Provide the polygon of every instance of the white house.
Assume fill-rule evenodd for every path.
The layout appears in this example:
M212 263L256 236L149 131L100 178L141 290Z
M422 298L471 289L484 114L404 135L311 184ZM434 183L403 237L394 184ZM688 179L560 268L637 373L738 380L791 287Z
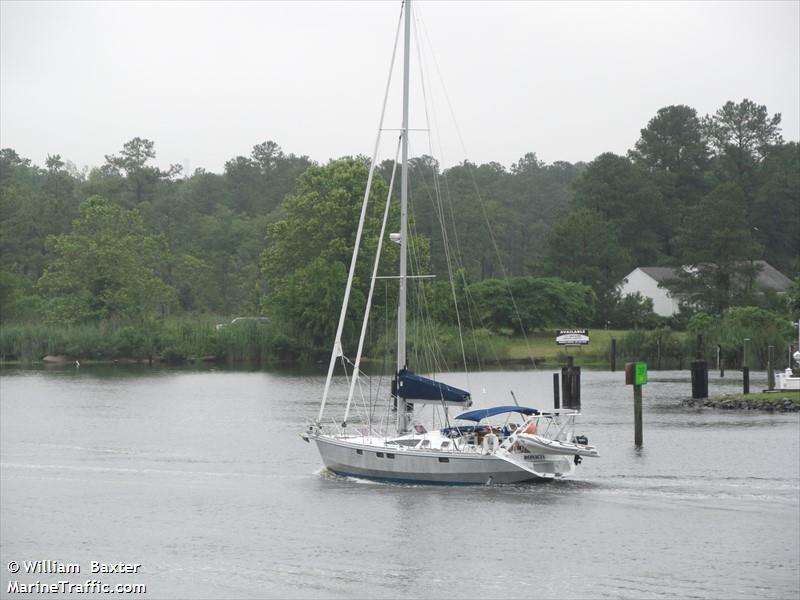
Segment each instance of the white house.
M677 278L677 269L666 267L638 267L624 278L620 287L620 293L622 297L639 293L646 298L650 298L653 302L653 311L659 316L670 316L679 312L679 301L671 296L668 290L660 285L663 281Z
M670 316L679 312L680 300L672 296L663 284L668 280L677 279L679 270L675 268L665 267L637 267L621 281L620 290L621 296L639 293L644 297L652 299L653 303L653 311L660 316ZM769 264L761 259L753 263L759 268L755 282L755 288L763 291L769 290L779 293L785 292L792 284L791 280Z

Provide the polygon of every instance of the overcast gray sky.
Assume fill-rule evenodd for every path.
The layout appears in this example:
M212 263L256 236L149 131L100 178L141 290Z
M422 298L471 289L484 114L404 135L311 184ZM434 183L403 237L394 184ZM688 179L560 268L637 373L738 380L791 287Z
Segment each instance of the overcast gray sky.
M14 2L0 1L0 143L41 165L49 152L79 165L97 166L135 135L155 140L159 165L177 163L221 173L225 161L268 139L276 141L286 153L306 154L319 162L344 155L371 154L400 2ZM588 161L605 151L625 153L660 107L687 103L702 115L716 111L725 101L748 98L783 116L783 135L789 141L800 137L800 2L428 2L419 2L419 11L463 140L442 141L442 162L446 167L467 158L477 163L496 161L508 166L531 150L543 161ZM426 142L412 139L412 155L427 151ZM421 112L412 115L412 127L425 127ZM389 114L386 127L399 127L399 115Z

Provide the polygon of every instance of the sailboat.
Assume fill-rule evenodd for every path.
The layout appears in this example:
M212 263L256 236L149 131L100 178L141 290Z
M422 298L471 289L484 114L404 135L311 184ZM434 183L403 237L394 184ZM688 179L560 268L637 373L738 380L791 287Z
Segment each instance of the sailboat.
M326 468L337 475L408 484L505 484L536 480L553 480L571 475L584 457L597 457L599 451L583 436L576 436L574 430L577 411L562 409L543 411L515 403L471 410L472 398L469 392L409 370L406 348L407 286L413 276L408 274L408 158L411 1L405 0L395 40L395 52L402 22L404 35L402 126L399 141L401 160L400 195L400 231L387 237L400 244L398 287L396 371L385 396L386 418L377 420L369 410L356 424L349 421L361 375L361 363L367 325L386 229L396 168L392 175L375 256L364 318L354 362L345 357L342 338L361 242L370 190L376 162L378 141L372 159L341 310L318 417L300 435L306 442L315 443ZM337 360L352 366L343 418L323 422ZM389 88L387 83L378 136L382 130ZM433 414L426 418L426 408Z

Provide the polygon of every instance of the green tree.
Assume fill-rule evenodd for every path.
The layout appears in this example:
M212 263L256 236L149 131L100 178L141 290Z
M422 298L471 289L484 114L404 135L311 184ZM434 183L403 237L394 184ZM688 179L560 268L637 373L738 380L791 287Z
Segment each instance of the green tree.
M515 175L528 174L536 173L537 172L545 167L545 163L539 160L535 152L528 152L515 163L511 167L511 173Z
M45 201L40 185L41 172L31 164L30 160L21 158L14 150L6 148L0 151L0 260L4 270L33 278L40 276L44 262L44 239L48 233L46 224L41 217Z
M628 294L624 296L619 296L613 304L609 312L608 320L614 329L632 329L642 327L648 329L655 327L659 321L659 317L653 311L653 302L651 298L645 298L638 292L634 294Z
M785 301L788 311L789 317L794 320L800 320L800 275L793 282L790 288L786 292Z
M32 284L41 276L45 262L45 240L48 234L59 234L67 231L73 218L77 215L78 197L79 193L77 181L63 169L63 163L58 155L48 157L48 169L44 170L32 165L28 159L21 158L12 149L0 150L0 264L4 270L26 276Z
M664 201L663 224L661 235L665 242L665 253L669 256L673 255L672 236L675 230L682 225L688 209L696 206L707 191L706 174L710 164L710 151L695 109L684 105L675 105L661 108L644 129L629 156L634 162L650 171L661 192Z
M462 268L471 276L477 278L492 278L510 271L512 262L508 254L509 226L512 222L508 208L501 200L500 186L510 176L499 163L489 163L478 166L466 160L438 175L438 163L430 157L424 156L412 162L410 203L417 233L430 237L434 274L445 276L448 272L446 256L450 252L452 269ZM496 247L491 238L498 242Z
M749 347L750 357L748 361L751 367L764 368L767 363L769 345L775 348L785 348L788 342L794 339L791 323L781 315L754 306L733 307L723 318L719 334L720 344L730 354L742 356L744 339L750 338Z
M211 270L206 272L210 278L209 288L203 291L203 302L210 311L226 314L244 313L255 314L260 310L261 296L267 291L259 272L259 261L264 248L264 233L267 228L267 217L250 217L236 213L222 206L213 215L204 215L197 221L192 244L186 246L186 252L203 261Z
M53 155L48 155L46 161L46 167L48 171L52 173L60 171L64 167L65 163L61 160L61 156L57 154Z
M760 257L761 247L753 238L753 231L748 221L745 196L740 187L734 183L727 183L719 186L704 198L698 206L691 211L685 227L680 230L677 240L681 264L687 267L677 281L667 284L672 291L684 297L688 303L714 314L722 314L732 305L746 301L753 291L753 285L758 271L752 262Z
M280 208L284 218L267 226L267 247L262 255L261 268L266 277L268 294L264 301L264 312L282 319L303 334L313 348L321 349L332 343L354 244L369 169L359 160L347 159L332 162L325 166L311 166L299 179L296 194L288 196ZM349 322L359 324L382 217L388 187L381 177L375 177L373 182L354 284L354 293L349 306ZM395 266L398 253L396 245L384 242L381 264ZM352 342L352 334L357 331L357 326L346 330L346 347ZM392 221L397 224L397 213L395 209Z
M800 144L794 142L772 148L759 167L762 183L756 193L752 217L752 222L756 225L755 237L764 247L764 258L772 265L791 277L800 276Z
M712 116L707 115L703 121L704 130L721 170L721 178L732 178L743 190L747 198L751 200L756 186L755 167L767 154L771 147L783 143L780 131L781 114L777 113L770 117L765 105L758 105L745 98L739 104L729 101Z
M541 260L546 232L564 213L571 197L571 185L584 169L586 165L561 162L546 165L531 151L513 164L510 173L496 162L476 165L468 161L442 172L437 161L426 155L410 159L410 215L417 234L430 238L433 274L443 277L448 275L448 252L453 270L463 269L472 279L527 275L535 272ZM390 179L393 161L383 161L379 170L386 180ZM395 184L395 196L400 194Z
M146 233L143 222L138 212L124 210L99 197L92 197L81 204L79 217L75 221L70 233L50 237L48 243L53 256L39 282L39 288L45 299L45 315L50 321L70 323L142 321L152 316L173 299L172 290L165 285L157 274L157 268L163 257L164 250L160 240Z
M137 206L154 193L155 187L159 181L170 178L179 174L183 168L179 165L171 165L167 171L163 171L147 163L156 157L153 141L139 137L135 137L124 144L122 150L119 155L106 155L105 175L123 175L127 181L132 198L127 203Z
M490 327L496 330L510 329L518 333L539 329L549 326L576 326L592 322L595 308L595 295L589 286L554 278L514 277L506 280L500 279L487 279L469 286L469 292L480 326Z
M267 311L276 316L289 325L307 350L322 352L328 350L334 339L347 276L346 266L342 263L318 257L309 264L294 271L269 297L267 303ZM363 313L366 297L361 288L357 287L353 290L348 309L351 317L346 324L343 336L347 343L348 349L359 332L360 317Z
M225 163L225 178L230 191L231 207L234 211L250 215L263 215L272 211L278 206L285 196L293 191L296 180L312 163L307 156L286 155L278 144L270 140L258 144L253 147L249 157L237 156Z
M586 208L579 208L570 212L553 227L548 234L545 255L545 270L552 275L589 286L596 294L598 302L596 315L600 323L605 323L616 300L616 291L622 279L631 269L632 261L628 252L621 246L617 227L598 211Z
M534 272L543 255L547 231L567 212L572 195L572 186L585 168L583 164L574 165L561 161L548 165L538 160L535 153L528 153L510 168L512 175L503 179L497 186L496 198L504 207L507 223L503 237L497 240L499 245L505 249L504 255L508 257L508 271L514 275L525 275Z
M595 210L619 229L619 243L626 248L636 263L643 266L657 264L665 254L670 231L665 226L666 222L662 195L655 182L646 170L632 163L629 159L606 152L594 160L574 185L574 206Z
M28 278L5 271L0 270L0 324L32 320L38 308L39 300L35 293L34 286Z
M641 136L635 145L635 150L630 153L633 159L650 167L666 171L688 179L692 179L703 172L709 160L709 151L696 110L685 105L671 105L658 110L656 116L649 121L647 127L640 131Z

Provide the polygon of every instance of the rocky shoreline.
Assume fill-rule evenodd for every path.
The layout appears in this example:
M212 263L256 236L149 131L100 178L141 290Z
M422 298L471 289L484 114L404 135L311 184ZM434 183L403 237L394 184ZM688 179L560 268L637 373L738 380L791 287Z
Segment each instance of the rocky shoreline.
M687 398L681 401L682 406L697 408L702 407L729 410L758 410L770 412L800 412L800 394L793 392L794 398L789 397L788 393L774 393L775 399L749 398L739 395L728 395L714 398L698 399Z

